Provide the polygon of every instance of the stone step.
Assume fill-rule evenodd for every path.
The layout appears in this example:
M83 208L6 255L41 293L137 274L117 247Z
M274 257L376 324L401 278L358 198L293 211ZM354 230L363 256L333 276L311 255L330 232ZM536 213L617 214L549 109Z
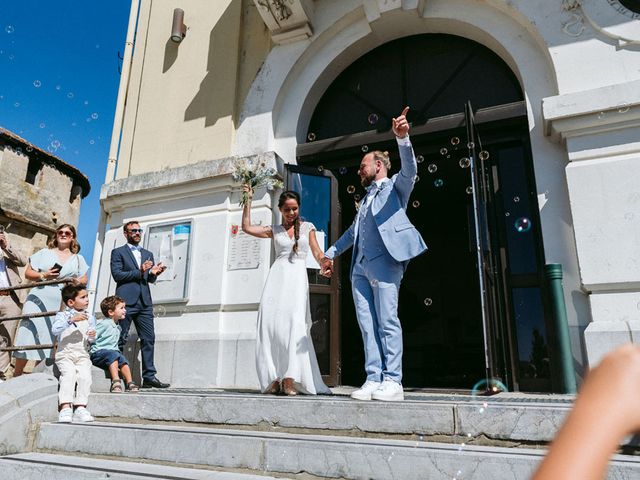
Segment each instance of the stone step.
M247 473L236 473L135 462L42 453L27 453L0 457L0 470L2 480L94 480L98 479L131 480L151 479L174 480L275 480L274 477L258 475Z
M490 397L472 397L467 395L435 394L408 394L404 402L355 401L344 395L287 397L217 391L163 391L157 390L131 394L95 394L91 396L89 408L95 416L105 419L120 419L131 422L158 421L185 422L223 426L244 426L259 427L264 430L279 430L292 431L296 429L325 431L338 435L382 434L402 439L419 439L423 437L483 437L501 442L547 443L552 440L571 406L572 397L513 394L502 394Z
M145 460L248 470L276 475L306 474L322 478L375 479L437 479L468 478L503 480L521 480L529 477L544 454L543 450L527 448L511 448L373 438L267 432L172 425L108 423L96 422L89 424L67 424L47 423L41 424L35 443L36 451L60 452ZM627 479L640 478L640 459L628 456L615 456L610 469L610 478Z

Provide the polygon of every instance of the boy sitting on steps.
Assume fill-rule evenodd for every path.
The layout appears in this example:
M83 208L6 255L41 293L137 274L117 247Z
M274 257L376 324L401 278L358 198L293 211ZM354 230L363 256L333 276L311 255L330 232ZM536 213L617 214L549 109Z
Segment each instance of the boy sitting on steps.
M108 371L112 380L110 392L115 393L123 393L119 371L121 371L125 381L126 390L130 392L138 392L139 388L132 380L131 372L127 360L119 350L118 345L121 329L119 323L126 315L125 301L119 297L114 295L102 300L100 307L105 318L98 322L96 328L96 338L91 347L90 356L92 363L96 366Z

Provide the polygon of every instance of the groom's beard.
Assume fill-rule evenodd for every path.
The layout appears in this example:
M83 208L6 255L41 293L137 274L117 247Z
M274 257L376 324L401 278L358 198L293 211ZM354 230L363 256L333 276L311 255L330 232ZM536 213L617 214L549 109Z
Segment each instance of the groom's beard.
M365 188L369 187L373 182L375 179L375 175L371 175L361 179L361 185Z

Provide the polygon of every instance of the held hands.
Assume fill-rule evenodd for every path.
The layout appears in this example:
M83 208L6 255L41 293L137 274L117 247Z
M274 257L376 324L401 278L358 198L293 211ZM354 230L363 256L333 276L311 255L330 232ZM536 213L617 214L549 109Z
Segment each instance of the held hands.
M323 257L320 261L321 270L320 274L328 278L332 277L333 271L333 261L327 257Z
M407 136L410 128L406 116L410 108L407 106L398 117L392 119L392 129L395 135L400 138L403 138Z

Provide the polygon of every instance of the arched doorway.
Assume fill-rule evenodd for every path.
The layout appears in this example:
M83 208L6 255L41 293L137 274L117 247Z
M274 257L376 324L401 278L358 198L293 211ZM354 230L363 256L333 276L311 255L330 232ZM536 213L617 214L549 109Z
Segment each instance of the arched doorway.
M431 248L428 253L410 262L400 293L400 315L404 332L404 387L469 388L484 375L484 354L471 205L469 169L465 168L466 142L463 109L468 100L474 107L484 150L489 153L484 172L488 185L489 220L483 233L489 238L495 260L490 294L496 306L490 327L493 371L512 389L546 391L551 389L551 380L542 275L544 262L525 106L519 83L505 63L489 49L473 41L450 35L424 34L395 40L370 51L343 71L328 88L316 106L307 131L307 144L299 145L295 181L307 200L302 210L325 228L329 245L352 223L355 213L355 204L363 193L355 173L363 152L376 149L389 151L397 166L397 147L389 132L391 119L405 105L411 106L412 140L418 160L419 177L407 212ZM315 323L319 350L326 353L324 373L337 383L359 385L363 378L362 345L354 311L348 274L349 254L343 255L333 294L328 285L318 285L315 296L324 331ZM313 208L331 193L333 200L323 207ZM523 230L522 218L528 226Z

